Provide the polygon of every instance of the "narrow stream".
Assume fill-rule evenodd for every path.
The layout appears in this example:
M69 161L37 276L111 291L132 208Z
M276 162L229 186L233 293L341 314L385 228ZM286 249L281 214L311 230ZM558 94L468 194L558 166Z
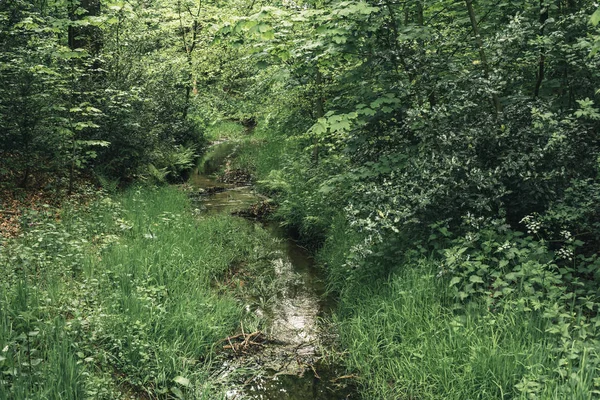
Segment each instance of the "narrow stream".
M268 302L253 311L268 321L264 333L270 343L257 352L233 358L224 362L216 377L217 381L227 382L227 399L298 400L337 400L358 398L344 380L339 378L343 373L320 362L320 346L325 345L327 332L322 323L322 318L331 310L332 302L326 298L324 284L309 252L290 239L284 230L273 224L262 224L279 243L277 256L273 262L274 273L282 284L280 294L275 302ZM242 211L266 199L249 186L239 186L221 183L208 175L196 173L190 177L189 183L201 192L196 204L204 213L233 213Z

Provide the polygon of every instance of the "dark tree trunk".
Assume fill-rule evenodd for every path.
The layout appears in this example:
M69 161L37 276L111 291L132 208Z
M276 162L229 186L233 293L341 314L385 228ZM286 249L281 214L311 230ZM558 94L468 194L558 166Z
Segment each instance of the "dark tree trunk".
M479 53L481 62L484 70L484 76L489 79L490 76L490 70L483 44L480 34L473 6L472 0L465 0L468 12ZM492 95L492 103L496 116L502 112L502 107L498 97L494 92Z
M78 27L74 26L70 26L68 30L68 44L71 49L76 49L80 48L88 51L94 55L98 54L102 46L101 30L97 27L93 26ZM81 19L86 16L100 16L101 6L100 0L81 0L71 2L71 6L69 10L69 16L72 21L76 21ZM76 11L80 8L87 12L80 14Z
M534 98L538 98L540 89L544 79L545 71L545 63L546 53L545 46L543 43L540 48L539 62L536 83L534 91ZM548 6L546 5L544 0L540 0L540 13L539 17L540 29L540 36L543 40L544 32L544 25L548 18Z

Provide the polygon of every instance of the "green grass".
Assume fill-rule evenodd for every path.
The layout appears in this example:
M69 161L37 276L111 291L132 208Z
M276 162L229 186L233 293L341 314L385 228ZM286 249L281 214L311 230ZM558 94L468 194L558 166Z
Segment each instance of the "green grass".
M574 302L568 293L559 299L543 293L563 292L550 282L532 280L531 285L520 285L511 299L505 302L489 299L484 295L474 295L463 301L458 300L455 288L450 288L451 274L439 274L442 261L438 252L436 257L423 255L424 249L409 236L402 243L386 242L378 245L366 240L369 232L360 232L349 224L343 209L352 194L339 182L327 180L348 166L341 160L323 157L317 168L281 135L263 131L260 123L253 135L261 141L245 141L232 164L255 172L265 189L271 190L279 204L277 215L285 223L296 228L305 241L317 239L317 259L326 274L328 290L339 298L337 309L332 317L337 328L339 351L331 351L331 357L346 366L348 374L357 374L361 394L363 399L457 399L594 399L600 395L600 345L596 328L600 323L593 304L587 311L569 304ZM542 245L528 242L519 247L521 257L512 261L517 270L520 264L537 265L541 273L554 267L536 261L544 250ZM488 255L483 253L471 257L485 265L498 254ZM507 236L494 239L502 243L514 240ZM552 260L552 253L543 253Z
M447 277L438 275L440 262L418 255L406 257L387 278L369 271L371 260L352 270L347 256L360 237L340 221L333 225L328 240L319 255L320 262L327 267L329 287L341 297L334 318L339 336L339 347L344 352L340 360L350 372L358 375L363 399L591 399L598 395L599 369L591 355L597 356L598 350L593 339L568 335L561 338L549 332L552 322L540 312L519 310L517 306L489 309L483 300L462 304L456 301ZM575 349L587 348L587 358ZM589 340L588 344L582 346L582 340Z
M342 343L348 346L347 365L352 369L358 370L368 398L467 399L471 398L488 399L519 397L515 387L529 371L539 375L551 362L552 352L543 334L544 326L540 321L506 311L498 313L489 313L484 307L475 305L464 312L452 312L452 302L446 292L447 283L435 276L435 268L431 264L411 266L382 285L363 289L354 295L359 301L344 301L341 311L354 310L339 322Z
M226 159L234 153L239 146L239 141L228 141L209 147L203 157L199 159L198 166L199 173L206 174L214 174L223 169Z
M237 122L224 120L218 120L207 127L205 134L205 138L210 141L220 140L225 139L239 139L248 136L243 126Z
M211 127L209 140L225 140L228 141L208 148L205 154L198 162L198 169L200 173L211 174L217 173L224 168L226 161L230 162L229 168L247 171L259 181L265 179L271 171L281 168L284 155L287 145L285 137L274 138L268 138L268 133L259 125L251 135L246 134L243 127L237 123L222 121Z
M275 140L247 139L239 144L239 147L232 161L231 167L234 169L240 169L251 172L258 180L266 178L270 172L281 167L282 161L282 157L286 144L284 140Z
M55 399L102 398L109 399L123 397L125 393L144 392L154 397L216 398L208 378L217 342L235 331L243 317L242 305L234 298L235 290L223 291L223 281L232 267L243 264L248 271L256 271L268 262L269 240L266 232L242 220L227 216L193 218L187 196L179 190L168 188L131 190L114 200L103 198L88 208L63 212L60 223L53 217L36 216L33 220L39 223L22 238L7 244L0 254L2 274L0 289L0 350L7 347L0 360L0 399L50 398Z

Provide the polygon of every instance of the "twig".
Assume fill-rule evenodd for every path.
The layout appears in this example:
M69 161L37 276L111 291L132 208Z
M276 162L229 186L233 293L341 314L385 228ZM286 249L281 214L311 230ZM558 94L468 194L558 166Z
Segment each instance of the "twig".
M228 341L231 347L231 348L236 355L237 355L237 352L235 348L231 342L231 341L228 337L227 339Z
M0 214L14 215L18 215L19 213L17 212L5 210L0 210Z
M330 382L334 383L340 380L347 379L357 379L360 377L354 374L349 374L351 375L346 375L334 378L335 379L330 380Z
M253 375L255 376L252 376L247 380L244 382L243 386L247 386L248 385L254 380L255 380L258 375Z
M220 340L218 343L226 341L234 340L244 336L246 335L238 334L238 335L230 336L226 338Z
M310 368L311 368L314 374L315 378L319 379L320 381L321 379L321 378L317 372L313 364L310 364Z
M264 346L264 342L267 340L263 340L262 343L257 341L262 334L262 331L258 331L248 334L243 333L233 336L228 337L220 341L221 342L227 341L230 344L223 346L223 349L232 349L237 356L239 351L245 354L248 349L252 346ZM235 343L231 341L237 339L243 339Z

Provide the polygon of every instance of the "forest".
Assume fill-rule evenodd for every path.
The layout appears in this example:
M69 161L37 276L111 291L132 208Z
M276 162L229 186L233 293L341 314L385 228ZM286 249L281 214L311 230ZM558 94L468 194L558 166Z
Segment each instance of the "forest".
M264 399L268 400L413 399L600 399L600 4L589 0L207 0L0 0L0 399Z

